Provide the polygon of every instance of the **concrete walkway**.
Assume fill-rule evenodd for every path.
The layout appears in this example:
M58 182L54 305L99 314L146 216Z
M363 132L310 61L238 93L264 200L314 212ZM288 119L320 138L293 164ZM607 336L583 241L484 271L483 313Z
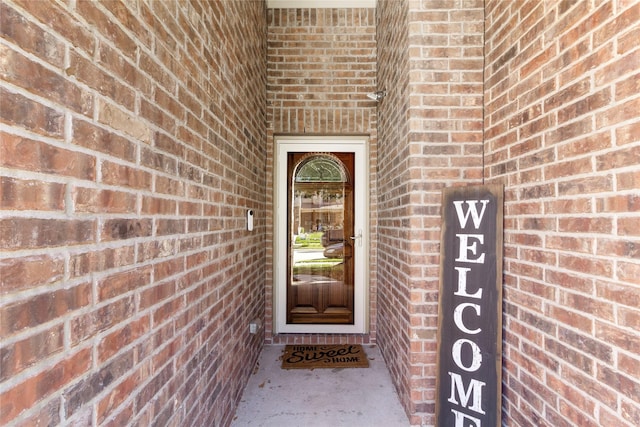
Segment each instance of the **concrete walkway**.
M299 369L285 370L281 369L281 356L285 346L265 346L259 360L257 369L247 385L231 427L336 427L340 426L357 427L409 427L409 421L399 401L383 359L377 347L364 345L370 364L369 368L303 370Z

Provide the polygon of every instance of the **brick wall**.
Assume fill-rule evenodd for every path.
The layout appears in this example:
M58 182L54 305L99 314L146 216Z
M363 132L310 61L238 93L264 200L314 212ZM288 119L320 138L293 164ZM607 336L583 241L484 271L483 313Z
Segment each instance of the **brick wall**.
M388 96L380 107L379 129L379 157L385 159L379 166L379 342L395 383L413 425L433 425L434 418L437 317L438 311L440 219L441 189L446 186L482 182L483 1L443 1L399 2L392 0L378 3L379 63L379 85L387 88Z
M408 2L391 1L378 1L377 16L378 62L378 86L387 90L387 95L379 107L378 134L378 154L381 161L378 167L378 209L379 213L378 240L378 343L400 398L408 413L413 412L410 394L410 346L408 332L410 328L409 297L409 267L406 260L408 230L403 227L402 220L408 216L407 195L409 144L409 103L408 99L409 85L408 25L409 21Z
M267 237L268 243L266 293L266 327L267 341L274 343L295 343L374 342L376 327L376 228L377 224L375 198L377 157L376 152L376 103L365 96L376 89L376 64L375 9L272 9L268 9L267 68L267 111L268 153L274 153L274 135L369 135L370 170L369 174L372 199L369 218L370 224L371 254L370 295L371 333L366 335L274 335L272 327L273 315L273 199L273 155L267 159Z
M637 1L565 2L558 1L508 2L491 0L486 3L485 133L486 175L491 182L505 182L504 387L504 418L516 425L591 426L640 425L640 256L640 173L638 167L640 163L640 5Z
M266 114L266 31L264 3L257 1L183 2L138 1L116 2L45 2L23 0L0 3L0 103L0 201L0 300L0 425L125 425L227 425L264 340L262 334L249 335L249 320L264 315L265 204ZM245 209L256 209L256 229L252 233L245 231Z

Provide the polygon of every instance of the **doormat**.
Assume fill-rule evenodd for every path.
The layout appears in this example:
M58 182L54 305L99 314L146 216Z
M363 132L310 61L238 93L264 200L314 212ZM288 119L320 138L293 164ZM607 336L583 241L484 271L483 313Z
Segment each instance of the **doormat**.
M282 369L303 369L326 368L365 368L369 366L367 355L361 345L346 344L344 345L287 345L282 356Z

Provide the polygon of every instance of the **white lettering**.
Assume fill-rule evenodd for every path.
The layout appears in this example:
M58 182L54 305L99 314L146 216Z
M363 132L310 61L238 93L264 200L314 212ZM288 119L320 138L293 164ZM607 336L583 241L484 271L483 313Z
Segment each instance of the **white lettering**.
M476 334L481 332L481 327L473 330L468 329L464 324L463 317L463 312L465 308L470 307L474 308L477 315L480 316L481 309L480 306L481 305L469 303L462 303L457 306L454 311L454 321L459 330L465 333L470 334Z
M450 402L470 409L481 414L486 414L482 409L482 389L486 384L486 383L473 379L470 380L469 387L465 390L462 377L458 374L452 372L448 372L451 378L451 394L448 400ZM457 389L457 394L460 400L460 404L456 399L456 391ZM471 406L468 406L471 397L473 397Z
M452 345L452 356L457 366L461 369L467 372L473 372L478 370L482 362L482 358L481 351L477 344L470 340L466 339L459 339ZM472 354L472 358L471 365L468 367L464 366L461 359L462 345L466 343L471 346Z
M481 420L477 418L461 412L451 409L455 416L455 427L466 427L468 426L464 424L465 419L471 421L475 427L481 427Z
M479 228L482 221L483 216L485 212L486 207L490 200L472 200L470 201L453 201L461 228L465 228L469 215L471 215L475 229ZM478 214L477 207L478 202L482 202L482 208L480 214ZM462 203L465 203L469 206L466 213L463 212Z
M467 280L467 273L472 270L469 268L457 267L453 268L458 271L458 289L454 293L454 295L473 298L481 299L482 295L482 288L478 289L474 294L468 294L466 288Z
M469 259L468 256L469 252L471 252L473 256L477 254L477 243L484 244L484 235L480 234L456 234L456 236L459 240L460 244L458 258L455 259L456 262L461 262L476 263L483 264L485 257L485 253L483 253L475 259ZM477 239L477 242L474 241L470 246L469 241L468 243L469 238L473 239Z

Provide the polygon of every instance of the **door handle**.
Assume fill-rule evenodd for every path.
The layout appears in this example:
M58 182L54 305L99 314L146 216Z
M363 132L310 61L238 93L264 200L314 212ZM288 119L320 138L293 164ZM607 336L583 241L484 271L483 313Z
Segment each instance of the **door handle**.
M358 241L358 245L361 246L362 246L362 230L358 230L358 234L355 236L351 236L350 239L355 241L356 240Z

